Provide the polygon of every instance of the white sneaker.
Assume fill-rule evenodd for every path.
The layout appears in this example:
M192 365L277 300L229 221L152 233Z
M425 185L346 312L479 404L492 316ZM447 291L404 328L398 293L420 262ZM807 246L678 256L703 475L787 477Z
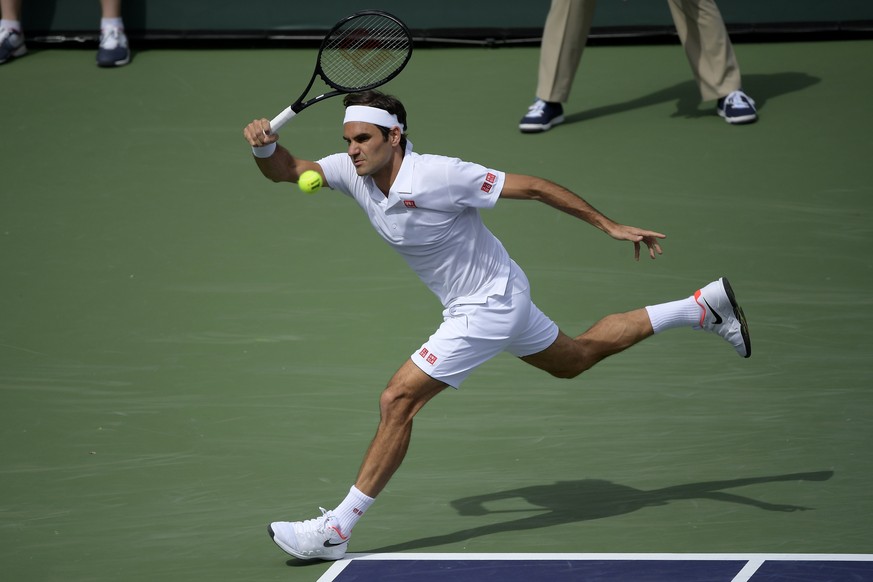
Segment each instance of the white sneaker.
M117 27L107 27L101 31L100 43L97 55L97 64L101 67L117 67L125 65L130 62L130 52L127 38L122 29Z
M751 346L747 323L742 309L737 303L732 289L727 279L723 277L694 292L694 298L703 311L700 320L700 328L718 334L731 344L740 356L747 358L751 356Z
M300 522L272 522L268 528L268 533L276 544L287 553L302 560L320 559L325 560L338 560L343 558L347 550L349 535L345 535L341 530L333 512L320 508L322 512L321 517Z
M20 57L25 55L27 51L23 36L18 30L2 27L0 30L0 65L14 58Z

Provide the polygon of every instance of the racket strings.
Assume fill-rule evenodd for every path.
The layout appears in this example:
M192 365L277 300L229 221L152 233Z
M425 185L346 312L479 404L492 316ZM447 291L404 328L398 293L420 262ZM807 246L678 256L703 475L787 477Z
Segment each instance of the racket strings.
M404 27L392 19L377 15L352 19L338 29L325 41L320 58L320 64L324 75L332 85L347 90L357 90L379 84L390 78L403 67L411 51L412 41Z

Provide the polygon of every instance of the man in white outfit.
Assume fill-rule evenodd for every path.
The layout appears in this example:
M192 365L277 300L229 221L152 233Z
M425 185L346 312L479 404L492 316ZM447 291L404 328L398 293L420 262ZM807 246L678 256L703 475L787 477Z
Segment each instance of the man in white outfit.
M531 300L527 277L481 220L480 209L491 208L501 199L538 200L583 220L617 240L632 242L636 260L643 244L653 260L661 251L659 240L663 234L614 222L570 191L548 180L514 174L449 157L416 153L406 137L407 115L400 100L376 91L346 95L343 135L349 149L311 162L295 156L278 143L267 119L257 119L243 129L262 174L275 182L296 182L303 171L317 171L327 186L352 198L364 211L375 229L405 260L444 305L443 323L400 367L380 396L380 423L347 497L334 509L308 521L271 523L268 532L284 551L300 559L338 560L345 555L352 529L402 463L410 441L413 417L428 401L449 386L457 389L475 368L504 350L526 362L559 378L574 378L606 357L619 352L656 333L675 327L696 327L716 333L729 342L742 357L750 357L751 345L744 316L726 279L716 280L684 299L607 316L576 338L565 335Z

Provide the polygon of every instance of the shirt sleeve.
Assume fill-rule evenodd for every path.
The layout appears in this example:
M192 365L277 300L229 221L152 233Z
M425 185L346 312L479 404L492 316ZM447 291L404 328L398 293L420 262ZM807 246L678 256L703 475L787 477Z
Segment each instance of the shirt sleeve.
M496 204L505 181L505 173L498 170L487 168L479 164L453 159L447 166L447 179L450 189L450 196L456 205L480 208L491 208Z
M358 177L348 155L343 153L337 153L325 157L317 161L322 170L329 187L342 192L348 195L352 196L352 185Z
M411 192L414 198L423 192L427 192L426 200L421 201L429 208L445 211L454 211L460 208L491 208L496 204L505 181L505 173L482 165L444 156L423 154L415 166Z

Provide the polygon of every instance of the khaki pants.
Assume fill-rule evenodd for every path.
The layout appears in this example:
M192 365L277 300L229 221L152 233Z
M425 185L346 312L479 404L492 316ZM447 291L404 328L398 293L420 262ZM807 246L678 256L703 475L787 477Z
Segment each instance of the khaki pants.
M714 0L668 0L673 19L703 100L717 99L741 88L740 70L722 17ZM540 58L537 97L546 101L557 102L566 102L587 40L593 18L596 0L553 0L544 29Z

